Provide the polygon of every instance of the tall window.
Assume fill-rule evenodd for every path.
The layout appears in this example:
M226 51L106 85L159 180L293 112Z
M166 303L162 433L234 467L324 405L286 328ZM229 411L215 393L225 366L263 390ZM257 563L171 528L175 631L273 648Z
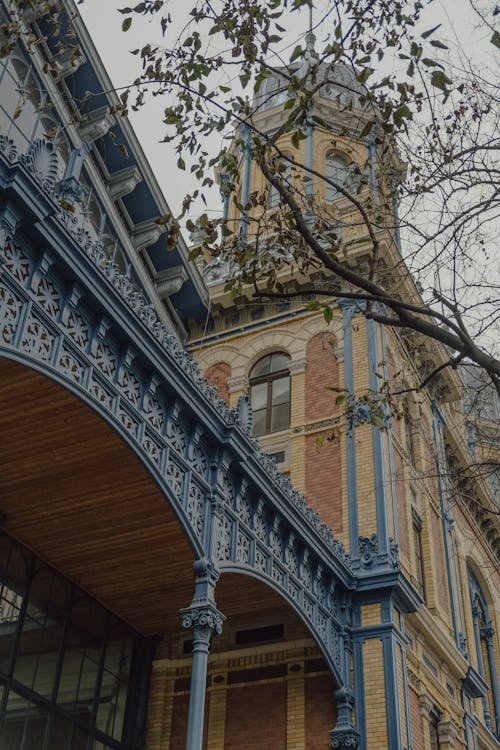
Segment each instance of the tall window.
M290 184L292 180L292 166L290 161L286 160L279 160L277 159L275 163L276 174L280 177L283 182ZM281 204L281 195L274 185L270 184L268 194L268 208L275 208ZM292 154L285 153L284 156L292 158Z
M412 520L413 542L415 555L417 587L420 594L425 601L425 588L424 567L424 563L422 541L422 521L415 508L412 508Z
M45 748L71 750L85 750L90 747L123 750L132 746L133 738L143 729L138 700L142 669L147 676L146 641L90 597L6 536L0 534L0 749L5 750L39 750Z
M253 413L253 434L257 436L286 429L290 423L290 376L288 368L289 356L282 352L275 352L264 357L255 364L250 374L250 395Z
M342 187L349 188L349 184L350 172L348 163L343 157L333 152L329 152L326 157L326 178L334 182ZM333 185L327 183L326 190L326 197L327 201L333 201L343 196Z
M494 637L495 633L490 615L487 601L476 577L473 572L469 569L469 582L475 643L478 671L485 680L489 687L487 694L482 698L485 725L492 731L498 735L500 731L500 693L496 669L496 663L498 656L495 651Z
M431 750L440 750L439 729L438 729L441 716L441 712L435 706L430 713L429 720L429 724L430 744Z

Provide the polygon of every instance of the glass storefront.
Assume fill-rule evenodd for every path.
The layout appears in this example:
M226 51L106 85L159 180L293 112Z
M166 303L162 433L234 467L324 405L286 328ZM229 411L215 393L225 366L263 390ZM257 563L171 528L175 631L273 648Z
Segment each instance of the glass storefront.
M6 536L0 535L0 750L92 750L141 748L144 734L146 692L149 680L152 652L149 642L106 610L97 602Z

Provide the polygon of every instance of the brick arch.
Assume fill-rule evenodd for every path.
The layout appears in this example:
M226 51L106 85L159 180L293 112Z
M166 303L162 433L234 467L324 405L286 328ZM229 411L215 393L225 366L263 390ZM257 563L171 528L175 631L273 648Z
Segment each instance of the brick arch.
M227 362L219 361L210 366L204 373L206 379L210 385L215 385L221 398L223 398L229 405L229 398L230 398L228 382L231 376L231 367Z
M323 331L316 334L309 339L306 349L305 394L306 444L305 448L306 460L305 494L309 501L320 513L322 518L333 527L336 533L341 532L343 525L341 481L341 459L340 436L335 421L340 412L335 403L336 394L327 388L339 387L339 368L335 351L337 342L335 337L330 331Z

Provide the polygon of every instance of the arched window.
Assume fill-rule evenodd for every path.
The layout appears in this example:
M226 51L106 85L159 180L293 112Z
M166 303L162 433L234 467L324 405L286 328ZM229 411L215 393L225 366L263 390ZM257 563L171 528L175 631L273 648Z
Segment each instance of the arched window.
M487 727L498 735L500 731L500 697L496 670L494 638L495 633L492 620L490 616L487 601L476 577L469 568L469 582L475 645L477 660L478 670L488 685L489 689L483 700L484 721Z
M288 368L290 357L284 352L275 352L264 357L255 364L250 373L250 396L253 413L253 434L257 436L286 429L290 423L290 374Z
M341 187L348 189L352 188L351 170L345 158L331 150L326 156L326 168L325 173L327 180L331 180ZM326 201L333 201L343 196L334 186L327 182L326 185Z

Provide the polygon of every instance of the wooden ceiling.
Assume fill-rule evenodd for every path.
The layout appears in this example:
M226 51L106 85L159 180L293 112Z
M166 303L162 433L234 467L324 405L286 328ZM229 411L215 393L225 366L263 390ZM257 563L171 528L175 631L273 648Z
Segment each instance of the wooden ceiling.
M87 591L120 617L146 635L171 633L180 631L179 609L189 605L193 592L193 552L168 502L142 463L109 425L81 400L55 382L20 364L0 357L0 511L5 515L4 530ZM280 609L287 606L271 589L244 576L226 576L222 576L217 588L217 604L227 616Z

